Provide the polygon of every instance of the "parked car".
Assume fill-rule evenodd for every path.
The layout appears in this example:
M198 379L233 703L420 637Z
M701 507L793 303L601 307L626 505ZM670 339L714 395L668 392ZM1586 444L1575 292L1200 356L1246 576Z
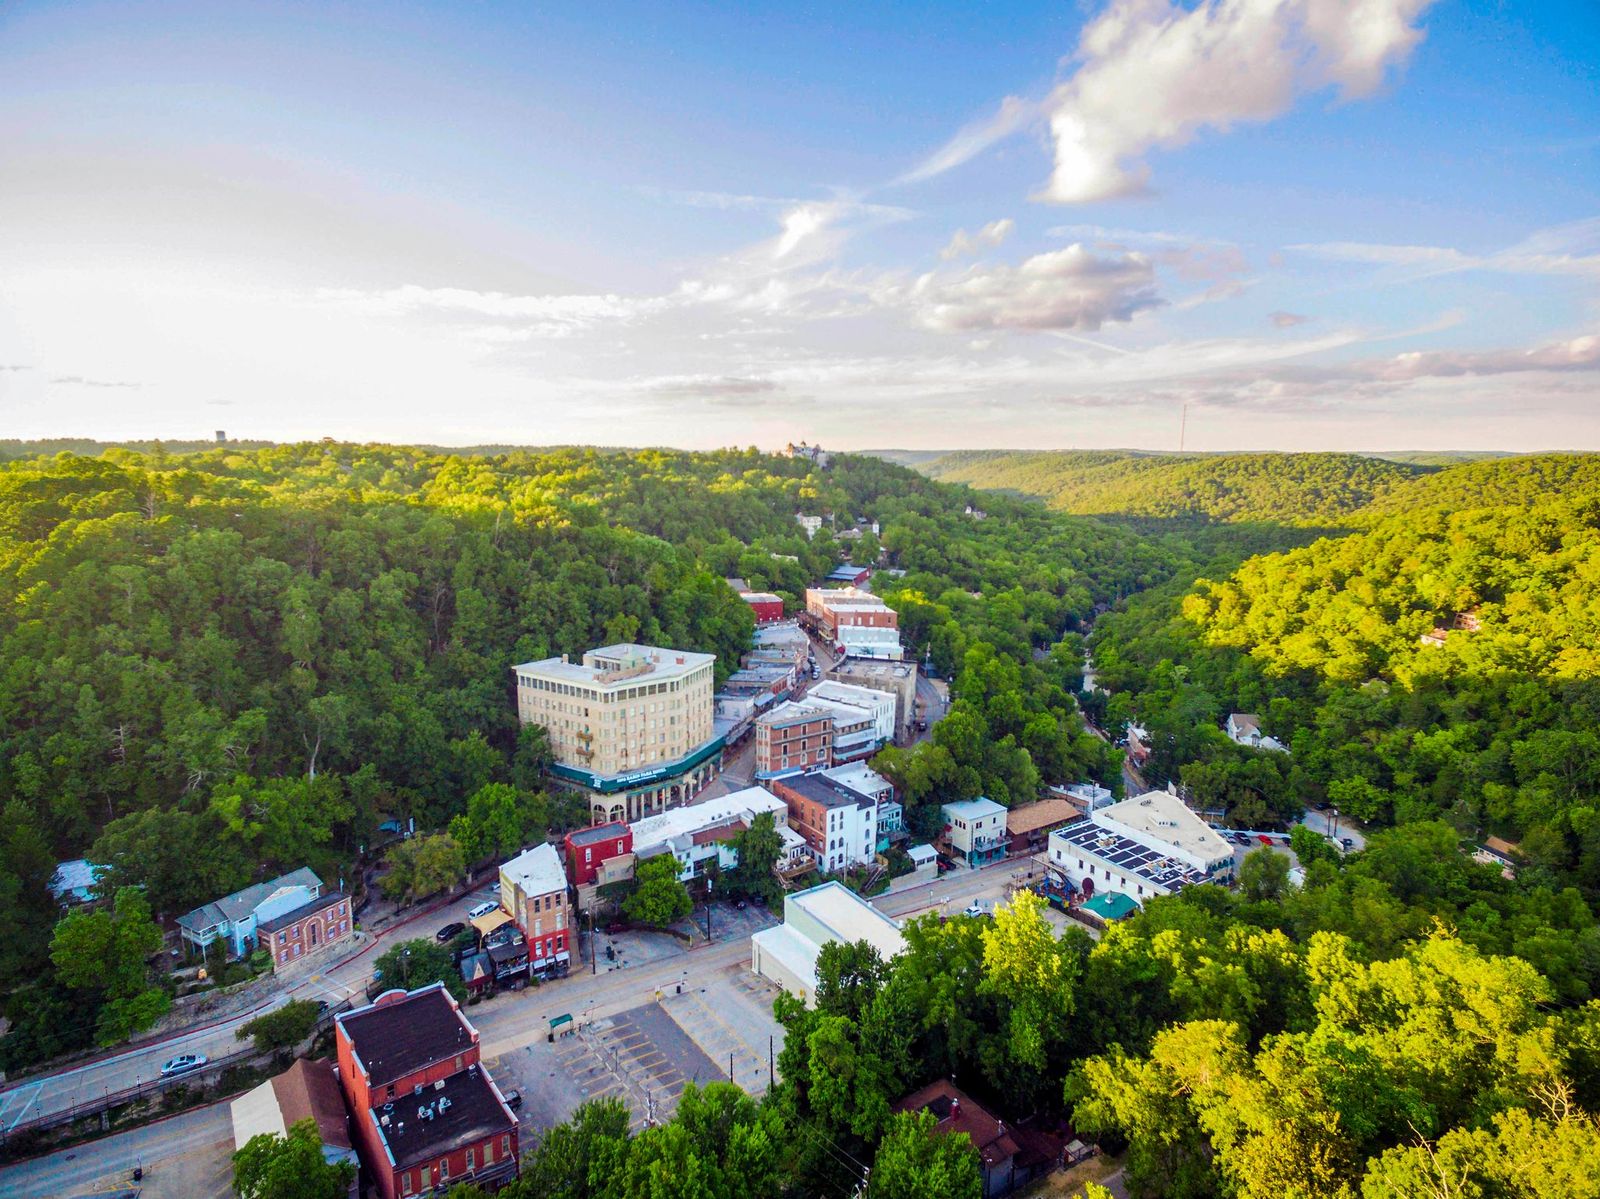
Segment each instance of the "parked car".
M436 932L436 939L442 943L447 942L466 930L466 925L461 922L451 922Z
M964 915L971 917L980 917L984 914L984 910L978 903L974 902L964 909Z
M476 905L467 912L468 920L474 920L487 915L499 909L500 905L498 901L486 901Z
M1355 849L1355 843L1353 839L1349 837L1344 837L1340 839L1342 845L1346 851L1351 851Z
M508 1108L513 1111L518 1110L522 1104L522 1097L520 1091L516 1089L512 1089L504 1092L503 1097Z
M181 1054L167 1061L161 1068L160 1072L162 1077L172 1077L190 1072L205 1066L209 1060L204 1054Z

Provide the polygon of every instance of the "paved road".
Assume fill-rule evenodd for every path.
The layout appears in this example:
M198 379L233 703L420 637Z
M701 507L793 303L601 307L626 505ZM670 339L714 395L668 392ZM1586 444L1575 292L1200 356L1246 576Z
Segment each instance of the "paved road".
M1324 811L1308 810L1299 822L1317 833L1334 836L1335 840L1348 837L1353 844L1352 852L1358 852L1366 848L1366 835L1349 817L1339 816L1336 821L1331 809Z
M214 1059L241 1048L235 1030L256 1015L296 998L318 999L336 1003L364 991L375 958L380 955L386 942L431 935L437 926L464 916L457 914L483 898L480 891L469 892L436 909L425 909L401 922L387 926L353 956L326 970L312 973L252 1009L223 1018L212 1024L62 1071L21 1080L0 1093L0 1131L7 1131L39 1115L55 1113L157 1079L161 1065L177 1053L202 1053Z
M669 953L641 965L595 975L583 972L475 1007L470 1017L481 1034L484 1057L493 1059L546 1038L551 1017L571 1013L584 1022L609 1017L674 994L678 983L750 963L750 936L742 931L726 939L687 950L674 942ZM218 1173L231 1149L231 1121L228 1104L222 1102L152 1125L0 1170L0 1192L8 1196L55 1196L79 1193L124 1173L133 1161L142 1159L152 1180ZM1010 879L1037 867L1022 858L976 871L957 871L923 886L878 898L875 905L892 916L905 917L931 911L958 912L976 899L1004 897ZM344 968L359 990L369 968L363 959ZM187 1193L197 1195L225 1193L193 1185ZM173 1052L171 1044L147 1052L157 1057ZM348 985L331 978L322 985L335 989Z
M141 1199L159 1199L163 1196L195 1197L227 1194L232 1167L228 1164L233 1148L230 1104L220 1103L182 1113L166 1120L0 1169L0 1190L11 1199L56 1199L110 1190L121 1185L131 1185L131 1172L136 1164L145 1168Z

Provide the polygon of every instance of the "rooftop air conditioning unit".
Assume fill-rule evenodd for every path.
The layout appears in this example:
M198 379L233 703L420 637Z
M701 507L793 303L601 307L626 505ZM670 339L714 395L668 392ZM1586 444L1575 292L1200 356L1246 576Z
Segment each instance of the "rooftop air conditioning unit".
M434 1084L434 1088L436 1091L443 1090L446 1084L445 1079L439 1079Z
M413 1091L414 1096L420 1096L423 1091L423 1085L419 1083L414 1086Z

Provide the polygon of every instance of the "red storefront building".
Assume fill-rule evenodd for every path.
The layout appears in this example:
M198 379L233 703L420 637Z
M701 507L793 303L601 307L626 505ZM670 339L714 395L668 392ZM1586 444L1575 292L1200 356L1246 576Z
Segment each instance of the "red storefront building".
M353 931L349 896L340 892L331 892L257 925L258 944L271 951L275 973L291 969L306 956L333 943L349 938Z
M568 877L574 887L582 887L595 883L603 865L611 859L631 854L633 847L632 827L622 822L611 822L569 832L564 839Z
M441 982L414 992L389 991L371 1005L336 1017L336 1050L340 1081L348 1106L358 1154L382 1199L441 1194L457 1183L470 1182L491 1191L518 1177L518 1123L480 1060L479 1036Z
M752 592L741 592L741 598L751 607L758 626L781 622L784 618L783 600L777 595L772 593Z

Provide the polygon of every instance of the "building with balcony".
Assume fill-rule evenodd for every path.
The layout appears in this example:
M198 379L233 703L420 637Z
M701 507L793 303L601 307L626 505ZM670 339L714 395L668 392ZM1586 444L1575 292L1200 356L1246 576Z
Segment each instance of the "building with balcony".
M898 630L898 615L878 597L853 586L839 588L809 588L806 592L806 619L821 635L829 638L849 656L898 660L903 657Z
M958 858L974 868L1004 857L1008 844L1006 829L1006 808L990 799L980 797L976 799L941 805L945 821L944 837L952 857Z
M519 721L545 727L554 759L550 773L556 781L586 793L593 822L632 820L686 802L719 772L724 741L713 725L714 655L626 643L591 650L576 664L565 655L515 666Z
M269 881L253 884L222 898L207 903L178 918L176 922L184 940L196 949L203 950L215 941L224 941L229 957L241 957L253 951L258 941L257 924L311 903L321 897L323 884L313 870L303 867Z
M806 705L827 709L833 714L835 726L832 750L833 762L841 763L872 755L894 738L896 724L896 699L893 694L864 687L825 680L813 686L805 698Z
M339 1081L350 1115L354 1143L362 1163L381 1199L442 1194L461 1182L493 1190L517 1178L520 1147L517 1121L481 1060L479 1036L441 982L414 992L386 991L370 1005L335 1016L335 1044Z
M543 843L502 864L499 875L501 906L526 937L529 968L536 974L564 974L569 967L573 940L566 877L559 854L553 845Z

